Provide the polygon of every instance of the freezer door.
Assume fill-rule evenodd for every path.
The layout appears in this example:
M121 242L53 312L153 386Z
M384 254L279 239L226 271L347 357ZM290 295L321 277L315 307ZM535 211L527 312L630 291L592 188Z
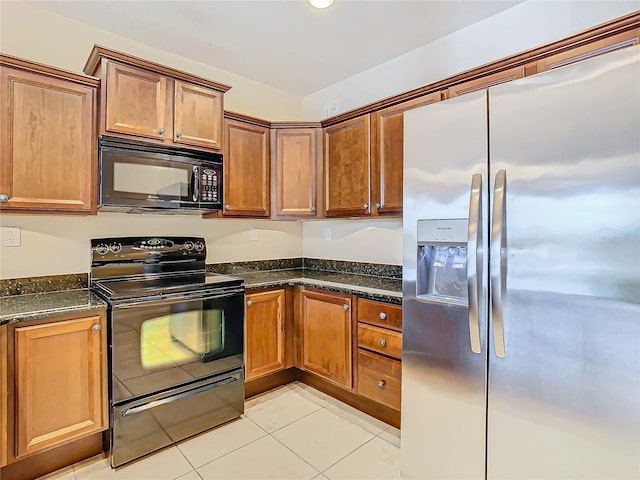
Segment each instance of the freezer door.
M491 173L492 191L498 191L493 201L491 264L492 318L489 345L488 444L487 479L640 479L640 46L631 48L494 88L489 90ZM501 315L503 329L495 328Z
M487 118L486 91L468 95L406 112L404 118L403 329L401 476L407 479L483 479L485 474L486 378L487 331L486 312L486 282L466 282L463 268L469 273L481 269L481 255L487 241L482 237L481 218L487 218ZM441 254L436 270L443 276L452 267L444 285L452 285L452 289L436 289L438 295L432 295L434 268L425 270L417 283L418 264L434 267L437 259L425 257ZM471 295L455 287L456 283L472 285ZM455 233L461 224L462 236ZM471 316L467 303L468 298L472 306ZM437 250L444 245L452 246L441 251Z

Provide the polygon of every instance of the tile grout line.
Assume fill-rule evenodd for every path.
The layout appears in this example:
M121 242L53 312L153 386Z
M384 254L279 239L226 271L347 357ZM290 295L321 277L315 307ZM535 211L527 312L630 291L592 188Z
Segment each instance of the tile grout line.
M266 434L234 449L222 455L203 464L198 467L194 467L194 472L195 470L198 474L197 470L211 463L221 459L226 456L241 449L258 441L270 435L267 432Z
M366 445L372 441L376 438L375 434L373 437L363 443L335 462L326 468L321 472L324 475L326 471L327 471L351 455L358 450Z

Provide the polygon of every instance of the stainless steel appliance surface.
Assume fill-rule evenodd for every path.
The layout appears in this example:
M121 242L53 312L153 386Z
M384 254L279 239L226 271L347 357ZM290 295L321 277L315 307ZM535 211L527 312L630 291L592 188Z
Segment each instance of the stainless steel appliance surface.
M108 302L108 329L110 388L110 450L111 466L116 467L180 440L240 416L244 410L244 285L240 278L205 273L206 248L204 239L188 237L128 237L92 239L91 289Z
M199 214L203 211L214 211L222 208L222 155L214 153L160 145L116 137L102 136L99 141L99 192L98 207L104 211L112 211L170 213L192 213Z
M406 479L640 479L640 45L562 68L406 112L404 122L403 352L401 474Z

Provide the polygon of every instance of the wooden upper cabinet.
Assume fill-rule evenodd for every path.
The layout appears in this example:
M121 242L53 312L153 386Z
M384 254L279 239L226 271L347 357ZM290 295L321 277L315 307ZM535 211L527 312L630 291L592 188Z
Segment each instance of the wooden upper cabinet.
M269 128L242 121L230 119L225 119L224 127L225 145L225 152L223 165L224 173L223 185L224 207L223 215L237 216L247 216L268 217L270 212L269 196L270 192L270 167Z
M571 48L565 51L544 58L535 63L535 71L528 70L528 74L538 73L551 70L604 54L610 52L638 44L640 43L640 29L637 28L577 47Z
M278 371L283 369L285 365L284 353L285 349L284 318L285 294L284 289L246 295L246 379L249 380L259 376Z
M303 290L301 294L302 314L302 369L319 375L348 389L352 389L352 320L351 315L352 297L348 295Z
M15 457L19 458L108 428L105 334L104 315L90 315L69 320L16 328L14 332L15 346Z
M370 150L370 115L366 114L328 127L324 129L325 204L327 217L334 216L365 216L371 214L370 195L371 161Z
M274 216L316 217L317 212L318 176L318 151L317 147L319 128L294 128L290 129L274 129L275 145L275 152L273 164L274 182L275 187Z
M525 70L524 66L517 66L503 71L488 75L487 75L455 85L446 90L446 97L447 99L484 89L521 78L523 78L525 74Z
M1 107L0 116L0 194L2 211L45 211L63 213L95 213L96 203L97 166L96 121L98 80L5 56L0 56Z
M166 116L167 78L159 74L114 62L108 62L107 66L106 95L106 131L114 133L120 133L156 139L164 139L167 134Z
M402 213L403 188L403 152L404 112L440 101L442 93L436 92L380 110L372 114L372 173L371 198L375 213L379 215Z
M101 90L101 107L99 127L100 134L136 137L148 141L176 146L187 146L194 149L219 151L223 149L223 95L231 87L216 82L120 52L95 45L84 67L84 72L101 78L103 82Z
M180 81L175 81L174 142L179 143L215 149L219 149L222 143L222 124L220 120L223 116L223 96L221 92Z

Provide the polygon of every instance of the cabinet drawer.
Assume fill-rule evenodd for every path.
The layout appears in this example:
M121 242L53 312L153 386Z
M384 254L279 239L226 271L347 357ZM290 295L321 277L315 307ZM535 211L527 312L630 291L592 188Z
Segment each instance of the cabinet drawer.
M402 311L401 307L381 302L359 299L358 302L358 321L366 323L385 327L400 331L402 330Z
M394 331L360 323L358 326L358 345L363 348L369 349L387 355L400 359L402 355L402 334Z
M401 372L402 364L400 361L388 358L359 349L358 354L358 371L357 390L358 394L365 396L373 400L399 411L401 404Z

